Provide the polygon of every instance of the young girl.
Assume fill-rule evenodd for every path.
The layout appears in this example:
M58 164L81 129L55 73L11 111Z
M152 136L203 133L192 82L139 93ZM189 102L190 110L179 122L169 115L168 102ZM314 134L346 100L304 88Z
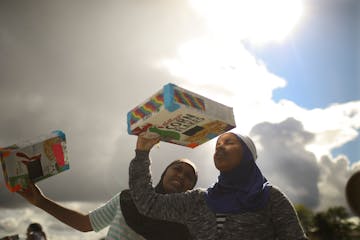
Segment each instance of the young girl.
M188 230L185 226L181 224L153 219L140 214L135 206L128 190L125 190L115 196L104 205L93 211L88 214L84 214L64 207L46 197L35 184L30 183L29 189L19 192L28 202L42 209L62 222L73 228L83 232L94 231L99 231L106 227L110 226L106 240L141 240L145 239L152 240L167 240L171 239L182 240L190 239L190 235ZM158 184L155 189L156 194L178 193L193 189L197 181L197 171L195 166L189 159L180 159L171 163L164 171Z
M131 161L129 178L131 193L135 204L140 212L150 217L159 218L170 221L175 221L186 225L194 239L219 239L226 240L231 239L256 240L300 240L307 239L300 224L293 206L287 197L277 188L269 184L255 163L257 156L255 145L249 137L233 133L225 133L218 138L214 158L215 167L220 171L218 182L207 190L198 189L184 193L168 195L161 195L156 193L151 185L151 179L149 154L150 150L160 139L147 139L139 135L137 143L135 158Z

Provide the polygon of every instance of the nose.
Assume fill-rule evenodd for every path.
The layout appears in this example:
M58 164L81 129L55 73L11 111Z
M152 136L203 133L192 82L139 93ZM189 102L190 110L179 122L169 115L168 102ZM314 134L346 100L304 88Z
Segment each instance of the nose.
M184 172L182 171L178 171L177 174L177 178L180 178L178 179L183 180L185 176L184 177Z
M223 147L223 143L220 142L216 144L216 151L218 149L222 149Z

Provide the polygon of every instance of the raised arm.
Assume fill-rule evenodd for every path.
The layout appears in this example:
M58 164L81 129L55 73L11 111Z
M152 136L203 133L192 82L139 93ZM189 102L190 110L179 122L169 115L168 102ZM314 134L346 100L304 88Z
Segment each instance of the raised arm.
M17 192L23 197L30 203L39 208L45 211L67 225L82 232L93 231L90 221L89 215L84 214L65 207L53 201L46 197L36 185L30 182L28 189Z
M169 221L173 221L181 223L186 223L187 215L193 211L193 207L196 199L200 199L199 194L196 190L184 193L160 194L156 193L152 184L152 179L150 171L150 164L149 153L151 149L159 140L158 138L151 139L147 139L139 135L135 152L135 158L131 161L129 169L129 184L132 197L135 204L140 213L150 217Z

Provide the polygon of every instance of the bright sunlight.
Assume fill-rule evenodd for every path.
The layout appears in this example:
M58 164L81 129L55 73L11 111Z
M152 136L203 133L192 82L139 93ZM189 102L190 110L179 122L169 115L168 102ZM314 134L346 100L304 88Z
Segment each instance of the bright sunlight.
M207 21L209 30L215 34L219 34L226 38L231 37L235 37L242 40L247 39L256 44L263 44L272 41L281 41L289 34L299 20L303 13L303 6L301 0L190 0L192 7L202 15Z
M190 0L191 5L197 13L203 17L208 27L207 34L184 43L179 46L176 58L162 59L160 66L165 67L173 76L185 80L188 84L183 85L219 102L229 105L237 102L237 109L254 114L248 117L248 124L242 120L242 127L254 125L254 118L261 118L255 114L269 108L267 104L272 103L272 94L274 90L285 86L286 81L268 71L266 65L247 50L242 41L250 41L250 43L260 47L265 44L271 42L285 40L300 18L303 9L301 0Z

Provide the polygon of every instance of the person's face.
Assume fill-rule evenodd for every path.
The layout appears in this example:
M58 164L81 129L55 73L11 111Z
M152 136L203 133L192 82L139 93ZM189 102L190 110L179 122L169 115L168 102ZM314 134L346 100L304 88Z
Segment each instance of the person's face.
M214 162L216 167L219 171L224 172L231 170L240 164L241 160L243 156L243 151L242 146L239 139L238 140L237 136L231 133L225 133L218 138L216 145L216 150L214 156Z
M194 170L190 165L184 162L177 162L169 166L164 175L163 180L163 186L166 193L177 193L184 192L188 190L192 189L195 184L196 178Z

